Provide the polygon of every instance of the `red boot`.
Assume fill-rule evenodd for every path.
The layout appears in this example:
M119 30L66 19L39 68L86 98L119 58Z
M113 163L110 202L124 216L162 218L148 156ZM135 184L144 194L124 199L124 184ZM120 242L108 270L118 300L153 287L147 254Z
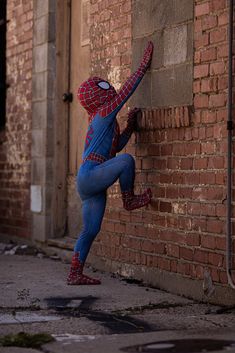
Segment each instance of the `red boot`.
M67 283L69 285L96 285L101 284L101 281L96 279L94 279L85 275L83 275L83 269L84 265L79 261L78 257L78 253L75 253L73 256L69 276L68 274Z
M152 196L151 188L150 190L149 188L142 194L138 195L134 195L134 192L132 191L122 192L123 206L125 209L129 211L140 208L147 205L151 200Z

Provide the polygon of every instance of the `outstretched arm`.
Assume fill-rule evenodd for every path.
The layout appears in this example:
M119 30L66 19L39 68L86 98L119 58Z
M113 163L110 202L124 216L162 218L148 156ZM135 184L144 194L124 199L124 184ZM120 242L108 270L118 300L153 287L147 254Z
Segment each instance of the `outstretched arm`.
M147 48L145 49L143 57L138 69L132 74L123 86L119 92L113 99L112 101L101 107L101 108L98 112L101 117L105 117L110 114L114 112L118 112L122 107L128 99L134 92L137 87L141 81L143 77L151 63L152 56L153 50L153 43L149 41Z
M117 152L119 152L125 147L129 140L133 132L135 131L137 122L137 116L141 109L137 108L135 108L128 113L127 125L126 127L120 135L117 147Z

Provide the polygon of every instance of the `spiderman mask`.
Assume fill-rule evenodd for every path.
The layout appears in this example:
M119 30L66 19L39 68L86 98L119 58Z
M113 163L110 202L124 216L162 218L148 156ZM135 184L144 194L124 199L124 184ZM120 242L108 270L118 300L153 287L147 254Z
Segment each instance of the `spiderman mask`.
M99 109L101 107L105 104L111 101L117 94L115 89L110 83L103 79L98 77L92 77L82 83L78 90L77 96L82 106L85 108L89 115L94 115Z

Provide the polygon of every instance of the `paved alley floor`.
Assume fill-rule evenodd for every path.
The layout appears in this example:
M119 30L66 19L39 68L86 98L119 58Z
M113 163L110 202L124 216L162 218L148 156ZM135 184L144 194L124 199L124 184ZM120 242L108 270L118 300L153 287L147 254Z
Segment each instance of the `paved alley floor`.
M0 337L10 334L24 332L33 334L45 332L53 336L54 342L44 345L39 349L34 349L14 347L0 347L0 352L7 353L19 353L40 351L49 353L60 352L106 353L127 352L189 353L198 352L235 352L235 313L234 308L225 308L197 302L138 284L131 283L119 277L105 273L95 272L91 269L87 269L87 273L102 280L102 286L66 286L66 277L69 270L69 265L43 256L0 254Z

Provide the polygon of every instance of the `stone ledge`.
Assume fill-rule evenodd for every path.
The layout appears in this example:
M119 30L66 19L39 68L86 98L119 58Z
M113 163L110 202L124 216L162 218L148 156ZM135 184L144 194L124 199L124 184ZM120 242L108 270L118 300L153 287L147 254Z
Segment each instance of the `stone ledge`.
M186 127L190 126L191 117L192 113L192 106L181 106L179 107L163 108L147 110L142 110L138 123L140 129L151 130L171 128L175 128Z

